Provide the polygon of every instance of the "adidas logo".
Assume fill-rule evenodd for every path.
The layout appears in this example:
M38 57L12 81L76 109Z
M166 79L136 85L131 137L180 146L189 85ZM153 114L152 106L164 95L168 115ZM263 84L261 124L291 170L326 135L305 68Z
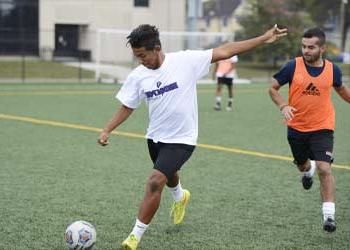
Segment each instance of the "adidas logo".
M310 83L302 93L303 95L307 95L320 96L320 92L317 88L313 83Z

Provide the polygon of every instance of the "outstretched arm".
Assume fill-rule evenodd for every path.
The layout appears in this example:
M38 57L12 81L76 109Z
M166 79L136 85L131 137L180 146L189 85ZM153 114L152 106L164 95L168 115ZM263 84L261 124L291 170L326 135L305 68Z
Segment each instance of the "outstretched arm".
M269 94L272 100L280 110L282 114L287 121L291 120L294 116L293 112L294 112L297 110L293 107L288 105L288 104L279 93L280 85L275 79L269 90Z
M103 146L104 146L108 145L108 141L109 135L113 130L121 124L130 116L133 111L134 110L126 106L122 105L116 112L112 118L106 125L105 127L100 134L98 141L99 144Z
M344 100L349 103L350 103L350 90L347 86L343 85L339 87L335 87L335 89L338 95Z
M251 39L237 42L232 42L224 44L218 47L213 49L212 63L225 59L227 59L235 55L251 50L256 47L263 44L267 43L271 43L284 36L287 35L287 29L279 29L276 24L275 26L266 32L262 35Z

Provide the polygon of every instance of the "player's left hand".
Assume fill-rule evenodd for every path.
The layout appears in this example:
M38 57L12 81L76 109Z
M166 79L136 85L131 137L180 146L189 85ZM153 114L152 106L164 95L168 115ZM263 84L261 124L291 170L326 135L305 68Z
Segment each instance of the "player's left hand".
M287 35L288 33L287 34L288 29L286 28L279 28L277 24L275 24L274 27L267 31L263 36L264 36L266 40L265 39L264 43L272 43L279 39L280 38Z

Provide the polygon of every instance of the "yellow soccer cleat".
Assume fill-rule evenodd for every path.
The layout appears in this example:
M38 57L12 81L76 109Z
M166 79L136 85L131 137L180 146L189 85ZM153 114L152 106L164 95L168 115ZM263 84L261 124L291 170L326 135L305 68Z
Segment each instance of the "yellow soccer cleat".
M189 201L190 197L190 193L189 191L184 189L182 200L178 202L174 202L172 206L171 213L170 215L174 217L173 218L174 224L180 224L183 220L184 219L186 206Z
M139 242L135 235L132 234L130 235L124 240L122 244L122 248L120 249L125 250L136 250Z

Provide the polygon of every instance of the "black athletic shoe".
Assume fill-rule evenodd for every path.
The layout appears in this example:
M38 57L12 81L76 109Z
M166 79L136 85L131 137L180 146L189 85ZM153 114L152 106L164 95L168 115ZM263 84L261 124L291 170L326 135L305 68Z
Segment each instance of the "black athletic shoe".
M336 231L336 224L335 220L331 218L326 218L328 219L324 221L323 225L323 229L328 232L331 233L335 231Z
M304 175L301 180L303 187L303 188L307 190L311 188L313 183L313 179L312 177L308 177Z

